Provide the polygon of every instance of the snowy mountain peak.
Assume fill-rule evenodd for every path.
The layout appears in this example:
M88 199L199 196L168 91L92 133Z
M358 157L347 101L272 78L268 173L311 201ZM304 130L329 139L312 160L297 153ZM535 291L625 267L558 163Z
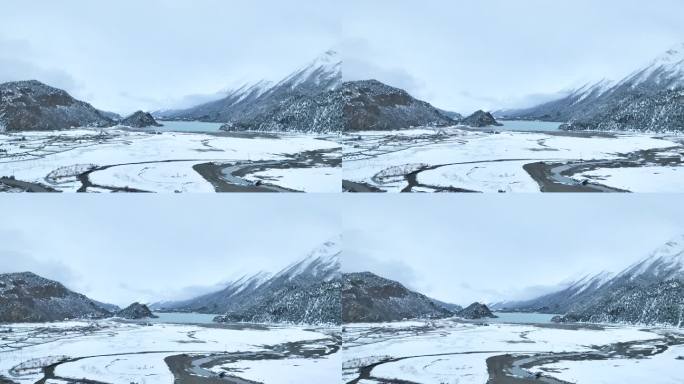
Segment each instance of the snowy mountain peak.
M683 43L667 51L655 59L650 64L628 76L621 84L628 84L634 87L645 84L651 83L671 89L684 86L684 43Z
M310 66L311 67L315 67L327 69L329 71L335 71L339 70L342 64L342 60L338 52L333 50L329 50L314 60Z
M314 259L318 258L328 260L337 259L341 251L341 236L337 236L329 240L324 243L312 251L307 258L310 259Z
M681 43L668 50L654 61L653 64L658 65L662 65L681 64L684 60L684 43Z
M632 280L644 276L654 276L665 280L680 277L684 277L684 234L666 243L657 249L645 259L633 265L621 273L620 276L628 277Z
M339 276L339 256L341 253L341 238L337 237L326 242L312 251L305 259L292 264L277 274L274 278L284 277L290 280L302 276L309 276L317 278L321 278L326 281L331 280Z
M337 51L329 50L318 57L306 66L296 71L279 83L278 86L286 86L292 89L303 87L322 87L328 90L333 90L340 86L342 82L342 61Z

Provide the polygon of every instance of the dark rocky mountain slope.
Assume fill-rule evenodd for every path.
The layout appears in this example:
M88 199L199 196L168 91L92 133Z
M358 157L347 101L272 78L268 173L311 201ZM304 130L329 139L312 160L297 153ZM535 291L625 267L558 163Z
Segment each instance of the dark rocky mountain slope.
M0 84L0 131L58 130L79 127L105 127L113 125L114 121L103 112L96 109L89 104L75 99L66 92L62 90L48 86L35 80Z
M344 274L342 280L342 319L344 323L385 322L398 321L408 319L418 319L445 318L453 316L453 312L428 297L408 289L398 282L383 278L369 272Z
M38 322L61 321L67 319L94 319L110 317L112 313L105 309L101 305L85 296L69 290L60 283L46 279L29 272L23 273L0 274L0 322Z

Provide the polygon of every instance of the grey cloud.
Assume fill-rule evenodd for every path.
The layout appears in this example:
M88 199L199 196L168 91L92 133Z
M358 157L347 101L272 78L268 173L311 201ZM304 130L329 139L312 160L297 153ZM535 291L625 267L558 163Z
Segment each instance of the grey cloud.
M38 274L45 277L59 281L66 281L73 282L77 279L77 275L66 265L60 261L52 260L45 261L37 259L25 253L9 250L0 250L2 257L2 266L0 266L0 273L8 273L31 272Z
M11 81L35 79L62 89L72 92L78 91L80 88L74 78L67 73L57 68L45 68L29 60L36 60L33 53L31 46L27 41L15 40L4 40L0 35L0 83Z

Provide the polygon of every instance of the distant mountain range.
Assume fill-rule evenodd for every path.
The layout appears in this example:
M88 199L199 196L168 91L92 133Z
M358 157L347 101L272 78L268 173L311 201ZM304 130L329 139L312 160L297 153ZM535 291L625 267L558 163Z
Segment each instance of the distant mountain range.
M451 126L461 124L479 127L499 124L489 114L479 111L465 119L458 113L441 110L413 97L407 92L372 79L343 82L342 61L336 51L329 51L277 83L263 81L228 92L224 98L181 110L165 110L156 112L152 115L139 111L125 118L113 113L101 111L87 103L75 99L66 92L32 80L0 84L0 131L58 130L80 127L107 127L120 125L138 128L159 126L154 117L164 120L181 120L225 123L221 129L228 131L255 131L321 133L336 133L369 130L394 130L428 126Z
M0 322L42 322L59 321L67 319L98 319L112 316L112 311L116 311L119 307L100 303L80 294L73 292L57 282L43 278L32 273L22 273L0 274Z
M646 66L637 70L625 78L617 82L606 80L584 86L559 99L530 108L517 110L498 111L496 115L501 118L562 122L567 123L561 128L567 130L604 130L627 131L684 131L684 44L669 50Z
M432 126L455 125L456 121L447 112L439 110L427 103L413 98L406 92L374 80L343 82L342 61L337 52L329 51L276 84L264 81L230 92L225 98L184 110L158 112L154 115L162 119L196 120L226 123L222 129L230 131L293 131L323 133L335 133L360 130L383 130L408 128L414 126Z
M465 118L457 113L438 109L426 102L414 98L405 91L371 79L343 82L343 63L336 51L329 51L277 83L263 81L228 92L224 98L186 109L158 111L153 116L165 120L188 120L224 123L222 129L228 131L256 131L330 133L350 132L364 130L394 130L414 127L462 125L480 127L499 124L493 117L483 110ZM526 109L497 111L494 115L499 118L563 122L565 130L651 131L684 131L684 43L666 52L646 66L619 81L603 80L580 88L559 99ZM106 127L116 125L155 126L156 122L147 116L133 116L126 120L115 114L98 110L89 104L75 99L66 92L35 81L19 81L0 85L0 131L49 130L79 127Z
M227 285L223 290L184 301L159 303L152 305L153 309L168 311L197 312L222 315L215 320L222 322L282 322L302 324L339 324L341 307L340 302L340 274L339 270L340 240L334 238L313 251L304 259L286 268L274 275L263 273L245 277Z
M537 312L564 315L559 321L607 322L641 324L666 324L674 326L684 326L684 235L669 242L641 261L616 274L605 272L583 278L561 290L527 301L500 303L493 306L496 310L508 311Z

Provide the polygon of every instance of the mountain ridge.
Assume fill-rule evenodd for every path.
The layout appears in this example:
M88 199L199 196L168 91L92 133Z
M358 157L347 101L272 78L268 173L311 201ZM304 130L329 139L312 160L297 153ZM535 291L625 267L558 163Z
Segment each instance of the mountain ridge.
M60 283L52 280L47 279L30 272L14 273L0 274L0 318L0 322L42 322L61 321L67 319L97 319L111 317L112 313L102 304L83 295L70 290ZM107 305L110 309L115 309L115 306Z
M339 258L341 251L339 237L323 243L304 258L287 266L274 274L262 272L243 277L226 285L224 289L184 301L154 304L151 308L166 311L196 312L222 315L217 317L217 322L240 322L273 323L281 322L303 324L339 324L340 302L339 291L340 287Z
M563 289L531 300L498 304L494 309L527 312L538 312L565 315L558 320L566 321L609 322L641 324L667 324L680 327L684 321L684 236L679 236L666 243L652 252L646 257L616 273L603 272L583 278Z
M70 94L63 90L49 86L36 80L27 80L4 83L0 84L0 132L7 131L23 131L32 130L36 131L68 129L78 127L108 127L115 124L114 120L110 118L112 114L98 110L88 103L73 98Z
M559 99L529 108L497 112L498 116L507 119L540 120L545 121L565 122L561 129L571 131L592 130L666 132L684 132L684 43L670 49L643 67L638 69L619 81L602 80L596 83L582 87Z
M405 91L374 80L343 81L342 61L336 51L327 51L313 61L276 83L263 81L251 86L244 86L222 99L183 110L160 112L154 116L163 119L198 120L224 123L222 131L270 131L317 133L339 133L348 131L402 129L430 125L439 126L454 125L458 122L447 115L461 117L457 114L444 112L423 101L415 99Z

